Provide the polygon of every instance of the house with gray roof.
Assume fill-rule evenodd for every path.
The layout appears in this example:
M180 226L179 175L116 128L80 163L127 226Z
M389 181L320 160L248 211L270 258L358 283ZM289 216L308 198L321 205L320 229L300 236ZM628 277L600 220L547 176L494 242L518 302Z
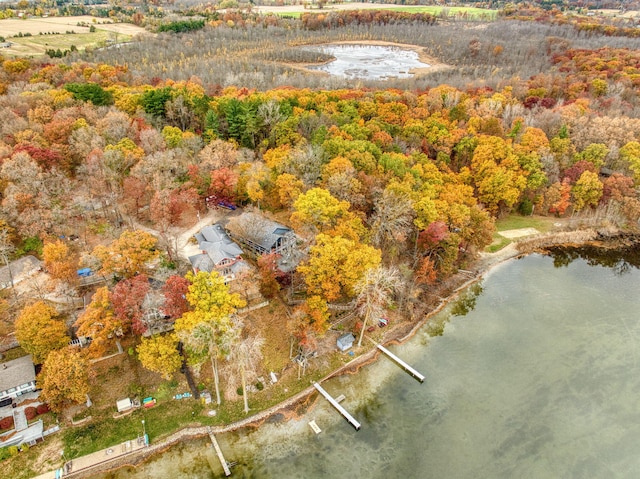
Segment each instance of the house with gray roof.
M273 253L281 253L283 249L291 244L291 241L295 241L295 236L290 228L255 213L245 213L234 219L234 223L228 225L227 228L235 239L241 242L258 255Z
M8 288L21 282L42 269L43 262L34 257L36 256L28 255L11 262L8 266L4 266L0 268L0 289Z
M0 400L10 398L15 398L19 396L36 390L35 376L35 367L30 356L25 356L0 364Z
M210 272L215 270L229 282L236 278L239 273L249 269L249 265L241 258L243 251L227 234L224 228L219 223L204 227L195 237L201 251L199 255L190 256L189 259L195 272L202 271Z

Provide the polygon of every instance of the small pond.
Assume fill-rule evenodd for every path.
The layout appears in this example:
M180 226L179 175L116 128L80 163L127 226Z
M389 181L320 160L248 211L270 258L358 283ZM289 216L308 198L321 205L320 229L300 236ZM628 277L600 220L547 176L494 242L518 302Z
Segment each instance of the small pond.
M323 71L333 75L345 77L350 79L381 80L393 78L408 78L413 76L411 70L419 68L427 68L431 65L419 61L418 52L393 46L363 45L349 44L339 45L322 45L304 48L308 50L321 52L336 57L333 61L320 65L310 66L309 69Z

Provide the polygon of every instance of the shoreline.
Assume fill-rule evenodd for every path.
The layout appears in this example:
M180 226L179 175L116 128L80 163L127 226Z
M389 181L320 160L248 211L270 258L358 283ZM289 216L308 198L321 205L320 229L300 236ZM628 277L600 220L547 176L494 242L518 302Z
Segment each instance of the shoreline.
M444 297L439 297L439 302L417 321L412 322L408 320L390 332L390 337L384 339L380 344L402 344L414 336L432 317L438 313L468 287L481 280L496 267L512 259L535 253L540 253L551 247L569 245L578 247L591 245L603 248L614 249L638 243L640 239L637 235L631 235L618 231L600 231L593 229L549 233L521 239L494 253L481 253L473 262L471 271L460 273L449 279L451 291ZM101 473L106 473L125 467L137 467L159 454L184 441L199 439L208 435L207 426L188 426L174 432L158 443L133 452L128 455L72 473L68 477L85 478ZM221 434L247 428L258 428L267 420L277 414L282 414L285 421L298 415L296 409L316 393L316 389L311 385L282 402L245 419L223 426L210 426L213 434ZM345 374L356 374L362 367L374 363L382 353L374 348L322 377L319 382ZM632 241L625 241L630 236Z

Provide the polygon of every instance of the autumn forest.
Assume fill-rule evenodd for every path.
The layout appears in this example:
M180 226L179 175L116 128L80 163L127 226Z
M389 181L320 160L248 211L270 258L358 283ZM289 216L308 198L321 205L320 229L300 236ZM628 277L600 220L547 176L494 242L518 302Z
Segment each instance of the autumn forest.
M286 398L285 389L265 388L269 372L275 370L295 392L308 385L290 358L318 351L326 356L310 364L311 374L324 374L342 364L335 352L335 331L357 333L358 347L369 348L361 336L382 314L410 324L423 317L434 294L461 269L470 269L478 254L494 242L495 221L511 215L572 219L572 225L636 232L640 215L640 55L637 26L613 23L568 12L514 6L490 21L419 14L367 11L305 13L294 19L240 10L223 13L197 10L204 20L191 27L152 28L121 47L76 52L59 59L0 56L0 256L4 266L29 255L41 260L46 279L28 287L6 283L1 302L0 333L5 344L18 345L38 366L37 384L54 420L70 421L90 394L96 428L116 441L130 431L109 429L116 398L156 396L163 415L162 390L210 392L219 416L199 418L206 424L230 422ZM216 272L194 271L181 250L185 234L206 218L221 219L234 240L250 229L246 214L257 224L268 219L290 228L296 237L287 251L259 255L244 249L249 271L229 281ZM414 45L438 64L434 71L407 79L349 82L303 68L328 59L304 46L340 41ZM67 452L91 453L92 431L64 433ZM114 371L136 371L110 395L110 375L100 359L121 352L122 364L108 363ZM183 424L179 410L174 421L154 432L158 438ZM84 347L68 346L76 338L92 338ZM270 305L252 311L252 306L265 301Z

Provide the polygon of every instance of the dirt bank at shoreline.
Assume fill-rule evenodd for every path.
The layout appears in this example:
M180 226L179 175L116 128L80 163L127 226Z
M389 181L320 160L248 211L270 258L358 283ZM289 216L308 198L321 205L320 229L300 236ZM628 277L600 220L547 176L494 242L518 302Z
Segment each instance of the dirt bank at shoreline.
M613 249L638 244L640 239L637 235L624 234L614 230L604 230L586 229L584 230L543 234L521 240L511 244L496 253L481 253L469 270L460 272L453 277L434 294L436 302L429 307L428 312L418 321L406 321L387 333L383 344L400 344L411 338L431 317L439 312L463 290L480 279L494 267L510 259L537 252L541 252L550 247L564 245L586 246L590 245ZM178 431L161 441L143 450L105 464L100 464L90 469L76 472L72 477L83 478L127 466L137 466L183 441L199 438L207 435L207 427L188 427ZM315 389L312 385L286 400L270 408L243 420L224 426L216 426L211 428L216 435L248 427L257 428L273 415L280 414L286 419L298 416L314 398ZM324 377L321 381L344 374L356 374L360 368L377 360L380 351L372 349Z

